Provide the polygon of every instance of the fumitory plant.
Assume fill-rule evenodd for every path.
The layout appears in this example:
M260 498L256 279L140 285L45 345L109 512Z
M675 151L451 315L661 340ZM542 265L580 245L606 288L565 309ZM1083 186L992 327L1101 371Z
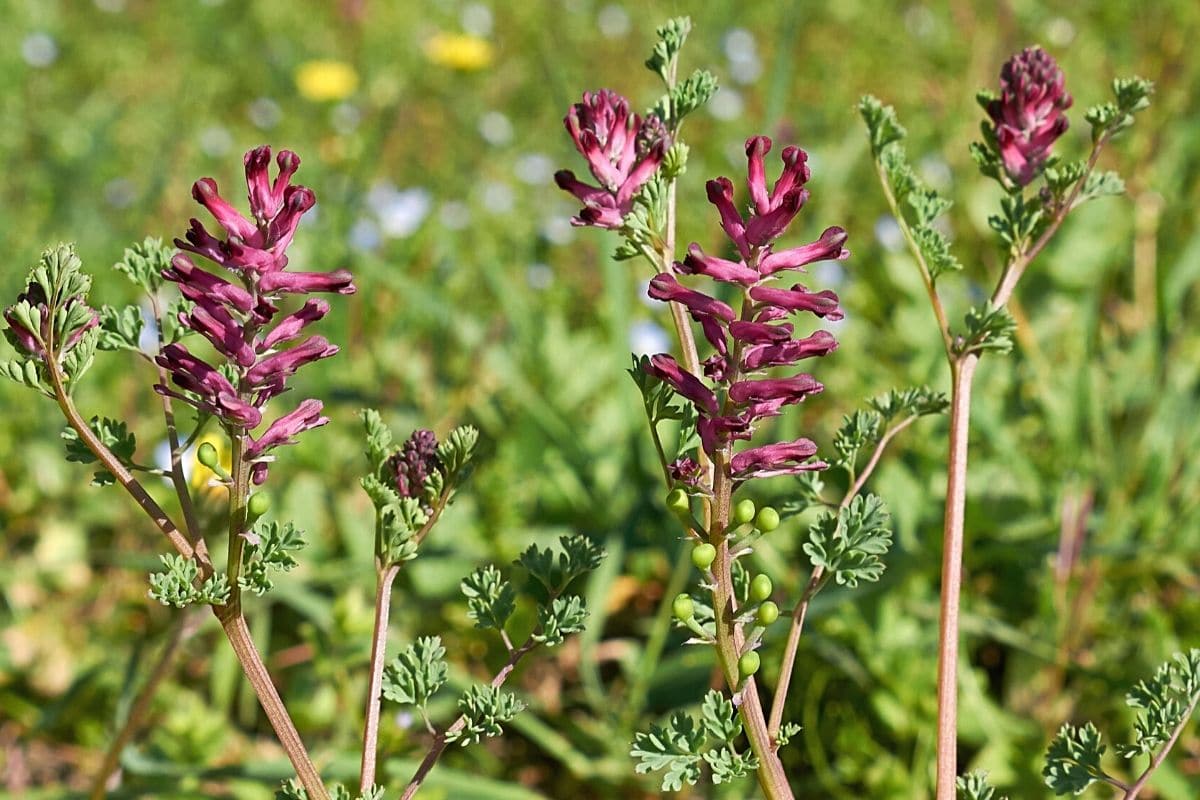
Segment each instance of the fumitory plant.
M1125 191L1118 174L1096 169L1103 150L1112 139L1133 124L1135 115L1149 106L1153 85L1139 77L1113 81L1114 100L1089 108L1083 117L1091 128L1091 149L1083 160L1073 160L1054 153L1054 145L1070 126L1066 113L1074 101L1065 86L1065 77L1054 58L1037 46L1013 55L1001 68L999 92L982 90L977 98L987 115L981 126L982 140L971 145L971 154L981 173L998 184L1001 194L999 213L989 218L1003 256L1003 267L986 302L967 311L961 328L952 327L938 280L965 267L952 252L952 243L938 222L953 204L923 182L910 165L903 143L906 133L892 108L867 95L859 105L884 194L914 259L931 306L950 371L951 407L944 520L938 671L937 799L954 798L957 772L957 695L960 609L971 396L974 377L981 358L988 353L1003 354L1011 352L1016 323L1007 308L1022 277L1050 243L1070 213L1088 201ZM1056 790L1066 784L1050 781Z
M617 230L622 239L616 258L643 260L652 268L648 297L669 304L680 343L680 361L667 353L636 359L630 372L641 393L667 493L666 504L692 545L690 558L700 577L696 592L667 593L674 617L693 634L692 643L713 646L726 689L705 696L700 721L682 712L636 736L632 749L639 772L663 771L662 789L676 790L699 781L704 771L717 785L754 773L767 798L793 797L778 751L799 729L783 715L806 611L813 597L831 581L850 587L879 578L892 539L884 500L863 490L889 441L919 417L944 410L945 399L923 387L889 392L848 418L836 440L834 461L815 460L819 447L809 438L754 443L767 421L824 390L814 375L793 369L834 352L838 344L831 331L796 327L843 319L837 294L784 280L817 261L848 258L847 231L833 225L811 243L788 247L778 243L809 198L807 153L793 145L781 149L779 175L769 186L767 158L774 144L764 135L746 140L748 205L742 213L733 181L723 176L706 182L706 193L729 243L729 258L706 252L693 242L678 261L674 236L677 217L676 180L686 169L688 148L680 139L682 121L715 92L716 80L704 70L678 81L678 57L691 23L680 17L658 29L659 41L646 65L664 81L666 93L644 116L631 112L629 101L609 89L588 93L567 114L565 125L599 186L587 185L565 170L556 176L557 183L585 204L574 224ZM782 614L772 578L743 566L759 538L780 527L781 513L748 497L755 480L800 475L804 501L828 509L810 528L804 549L813 564L810 579L800 595L786 602L789 631L768 711L758 683L763 637ZM849 490L837 501L825 501L815 473L833 466L849 473ZM702 361L692 325L697 325L710 354ZM685 285L680 279L714 281L706 291ZM675 422L673 441L662 427Z
M4 312L6 336L20 356L0 366L4 375L56 401L68 424L63 434L67 460L98 465L94 484L119 483L166 537L174 552L161 555L163 570L150 576L150 597L173 607L210 606L297 775L278 792L284 798L351 798L350 790L326 784L275 686L247 625L245 593L261 596L274 589L274 577L295 567L306 536L294 521L273 519L266 485L279 448L330 422L319 399L308 398L280 410L280 400L298 369L336 354L339 349L320 335L305 336L306 329L330 312L330 304L313 293L352 294L356 289L349 271L302 272L289 269L288 250L303 215L317 202L312 190L291 183L301 160L287 149L277 154L275 178L270 176L271 149L264 146L247 152L244 161L251 215L246 218L221 196L212 178L197 180L191 192L222 228L217 236L196 218L172 249L151 238L128 250L116 268L144 292L151 312L147 321L137 306L92 308L87 297L92 283L72 245L50 247L30 274L25 291ZM399 445L377 411L365 410L368 472L361 482L375 509L376 604L358 798L376 800L384 795L376 766L381 701L414 706L431 735L427 753L402 793L413 796L448 745L466 746L497 734L524 706L502 687L518 662L537 647L557 645L584 626L588 609L570 587L578 577L598 567L604 552L583 536L563 537L557 549L531 545L516 563L530 577L521 593L494 565L482 567L461 581L469 615L480 628L496 628L509 657L489 681L470 685L457 701L458 717L440 729L425 707L449 680L445 651L438 637L421 638L387 660L387 636L392 587L400 568L414 558L468 474L478 435L473 427L455 428L440 443L433 432L419 429ZM98 351L128 351L152 368L170 449L169 463L158 469L139 462L136 438L122 421L100 416L85 419L73 396ZM188 626L182 614L159 660L110 747L93 785L92 797L104 797L125 746L142 725L152 696ZM215 520L195 503L183 466L192 449L229 500ZM137 476L143 473L168 479L178 500L178 516L161 507ZM512 616L520 603L532 606L535 622L514 644ZM211 555L217 529L224 530L225 562ZM147 352L141 345L145 326L152 327L154 343ZM180 424L178 403L192 408L194 419ZM168 300L170 283L179 293Z

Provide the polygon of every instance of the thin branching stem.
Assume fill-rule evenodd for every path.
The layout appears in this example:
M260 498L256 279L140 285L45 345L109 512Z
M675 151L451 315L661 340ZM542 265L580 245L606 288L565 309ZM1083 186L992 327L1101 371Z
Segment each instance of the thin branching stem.
M382 684L382 680L386 659L386 647L392 587L400 568L400 564L391 564L383 568L378 574L370 664L368 694L365 714L360 775L360 793L364 793L375 785Z
M1200 693L1193 695L1186 710L1167 741L1134 783L1126 789L1123 800L1135 800L1146 785L1154 773L1163 763L1178 740L1200 701Z

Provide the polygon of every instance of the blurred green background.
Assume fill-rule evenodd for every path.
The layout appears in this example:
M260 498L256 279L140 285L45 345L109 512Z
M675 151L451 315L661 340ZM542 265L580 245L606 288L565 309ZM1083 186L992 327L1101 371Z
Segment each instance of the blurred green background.
M1085 153L1084 107L1107 99L1111 78L1137 73L1159 84L1154 106L1101 162L1126 176L1129 195L1092 204L1073 217L1018 292L1019 347L1010 359L986 358L977 383L968 510L960 764L986 768L1011 797L1043 797L1040 751L1062 720L1092 718L1118 738L1129 730L1123 692L1175 649L1200 643L1200 426L1196 426L1200 334L1193 325L1200 272L1200 64L1194 56L1200 9L1194 2L683 3L322 0L0 0L0 297L13 299L43 246L70 239L96 277L95 302L135 302L131 287L108 268L134 240L182 235L192 214L191 181L210 174L236 199L243 151L262 142L296 150L304 160L298 178L320 198L290 252L295 269L352 268L360 293L338 301L322 332L344 350L296 379L297 395L323 397L333 422L283 454L271 477L277 515L307 529L311 543L300 568L249 610L255 635L318 763L343 781L355 774L373 595L371 509L356 483L362 464L358 408L377 405L398 431L471 422L483 430L480 468L420 560L400 576L392 649L420 634L441 633L460 675L487 676L504 659L501 647L470 627L456 582L481 560L506 564L529 543L577 530L604 542L612 557L587 588L594 619L588 633L521 669L513 683L531 707L503 739L445 756L422 798L656 797L657 779L634 776L627 750L634 730L699 698L714 678L710 657L673 630L661 652L648 642L678 554L637 395L624 373L630 352L669 348L664 308L643 302L645 266L610 261L614 236L568 225L576 205L551 183L555 168L583 169L560 123L582 90L610 86L646 108L658 97L653 76L641 67L660 21L687 12L696 24L683 69L711 68L724 89L684 130L693 155L681 185L681 239L721 247L702 181L719 173L743 180L742 141L760 131L810 152L812 198L793 230L796 243L835 223L850 231L851 260L815 269L809 286L838 289L847 310L839 352L818 366L827 391L774 428L829 444L842 416L892 386L948 383L928 304L877 186L854 103L867 90L894 104L910 133L910 152L924 178L958 202L948 219L967 273L943 280L955 319L993 283L1001 260L985 223L997 199L966 154L981 117L973 98L1013 50L1039 42L1060 60L1077 103L1061 152ZM14 797L60 797L83 788L176 612L148 601L146 577L165 545L119 490L86 487L89 470L62 462L57 412L26 389L1 384L0 409L0 788ZM902 438L871 486L892 504L898 541L883 583L851 593L830 589L817 602L801 648L789 715L805 729L784 754L799 797L922 798L930 795L945 420L925 420ZM126 754L122 796L268 798L288 767L215 624L204 620L154 704L154 728ZM147 461L163 437L149 369L111 353L99 360L78 397L83 412L127 419ZM390 783L401 786L424 751L420 724L387 711L382 741ZM1190 730L1156 781L1157 797L1182 800L1200 795L1200 736ZM792 598L808 575L794 519L756 556ZM785 503L791 486L782 478L756 486L758 500ZM756 797L750 781L722 793L700 786L689 797ZM773 684L783 631L770 637L763 670Z

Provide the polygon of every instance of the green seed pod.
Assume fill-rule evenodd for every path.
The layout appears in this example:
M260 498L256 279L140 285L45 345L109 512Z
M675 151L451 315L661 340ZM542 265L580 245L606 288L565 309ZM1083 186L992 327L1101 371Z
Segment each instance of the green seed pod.
M219 462L219 457L215 446L208 442L203 442L197 449L196 457L199 462L210 469L216 470Z
M749 499L743 499L736 504L733 513L733 521L737 526L751 522L755 518L756 508L754 502Z
M754 603L760 603L767 600L771 596L773 589L773 584L770 578L765 574L757 574L750 583L749 594L750 601Z
M665 501L668 508L674 514L682 519L689 519L691 514L690 499L686 492L683 489L677 488L671 491L667 496Z
M271 504L269 495L265 492L257 492L250 496L247 503L247 511L249 516L256 519L266 513L269 509Z
M755 651L749 651L741 656L738 662L738 668L740 677L744 679L754 675L759 670L761 662L759 654Z
M706 543L701 543L694 548L692 552L692 562L698 570L705 571L710 567L715 559L716 555L716 549L712 544Z
M767 627L776 621L779 616L779 609L776 603L768 600L762 603L759 607L756 613L756 622L763 627Z
M681 622L686 622L694 617L694 603L691 597L686 593L681 593L675 597L672 608L674 616Z
M775 530L779 526L780 520L778 512L772 507L767 506L759 510L755 522L756 527L765 533Z

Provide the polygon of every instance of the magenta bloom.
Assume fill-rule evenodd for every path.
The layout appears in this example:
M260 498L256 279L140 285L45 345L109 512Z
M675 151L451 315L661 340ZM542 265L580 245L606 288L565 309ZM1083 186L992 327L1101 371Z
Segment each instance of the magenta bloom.
M175 245L228 271L232 280L198 266L187 253L177 254L164 274L194 306L179 316L180 323L203 336L226 362L222 370L193 355L183 344L171 344L155 359L169 374L176 389L161 384L154 387L159 393L175 397L219 418L236 435L248 435L244 458L250 462L254 483L264 482L272 448L293 442L298 434L326 423L319 400L304 400L293 411L273 421L257 438L249 433L262 423L265 403L287 390L287 380L306 364L334 355L339 349L318 335L291 346L308 326L324 317L331 308L323 299L308 299L301 307L277 320L284 296L317 292L348 294L355 292L351 274L345 269L326 272L289 272L287 251L303 215L317 202L311 189L290 183L301 162L291 151L281 151L275 160L278 170L273 180L270 176L271 150L266 145L247 152L244 161L251 217L244 216L220 195L215 181L205 177L194 183L192 196L211 213L225 235L213 236L198 219L192 219L185 239L176 239Z
M1073 99L1065 90L1063 73L1053 58L1039 47L1033 47L1011 57L1001 69L1001 95L987 104L987 112L994 123L994 135L1008 176L1021 187L1026 186L1041 172L1053 144L1068 129L1068 121L1063 112L1072 105Z
M635 113L631 112L628 100L611 90L601 90L583 94L583 102L573 105L563 121L578 150L588 162L590 172L599 183L598 187L583 183L570 170L561 170L554 175L557 185L575 196L584 206L572 222L578 226L589 225L605 228L619 228L632 207L633 197L659 167L669 146L668 137L660 120L651 115L644 121Z
M799 270L816 261L848 258L844 229L828 227L816 242L775 252L774 245L807 200L809 172L806 153L797 147L786 147L782 154L783 169L772 187L768 188L765 159L772 146L769 138L760 135L746 141L750 203L745 217L735 204L733 182L723 177L707 182L709 199L717 209L721 225L741 260L735 261L708 255L692 243L684 260L673 265L677 275L705 276L717 282L739 284L744 301L739 315L728 305L701 291L682 286L673 274L659 274L650 281L649 297L685 306L716 352L704 361L704 378L691 374L667 355L655 355L644 368L694 405L698 415L697 426L703 449L737 481L826 468L826 463L810 460L817 448L809 439L759 446L734 454L732 443L752 438L757 423L823 390L823 385L808 373L776 378L764 376L766 368L794 366L802 360L826 355L838 347L835 337L823 329L798 337L793 323L786 320L799 312L832 321L843 319L837 295L829 290L811 292L799 283L785 289L768 284L776 274L786 270Z

